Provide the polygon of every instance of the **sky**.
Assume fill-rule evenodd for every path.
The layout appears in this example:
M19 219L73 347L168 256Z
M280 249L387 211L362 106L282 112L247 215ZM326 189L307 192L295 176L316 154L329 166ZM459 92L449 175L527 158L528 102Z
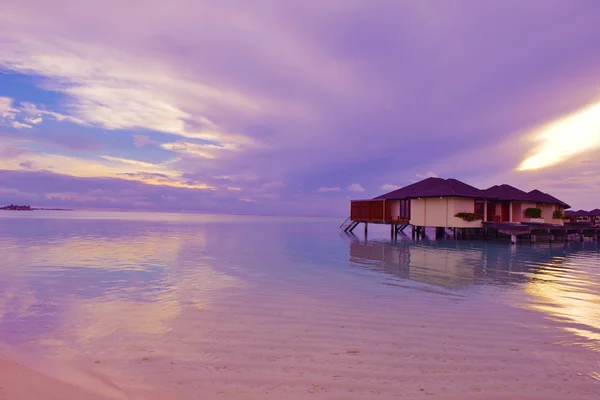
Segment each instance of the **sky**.
M333 216L348 215L350 199L371 198L430 176L459 179L482 189L502 182L527 190L539 188L578 208L600 208L600 3L596 0L459 0L437 1L359 0L174 0L166 1L144 0L1 0L0 5L0 203L87 209Z

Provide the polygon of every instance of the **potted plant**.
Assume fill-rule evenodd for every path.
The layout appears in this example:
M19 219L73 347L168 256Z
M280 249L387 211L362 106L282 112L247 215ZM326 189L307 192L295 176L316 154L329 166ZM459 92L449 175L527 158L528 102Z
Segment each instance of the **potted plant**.
M553 219L564 219L564 214L563 210L555 210L553 213Z
M525 208L524 214L526 218L537 219L542 218L542 210L539 208L527 208L526 210Z
M463 212L459 212L454 216L468 222L478 221L483 220L483 214L477 213Z

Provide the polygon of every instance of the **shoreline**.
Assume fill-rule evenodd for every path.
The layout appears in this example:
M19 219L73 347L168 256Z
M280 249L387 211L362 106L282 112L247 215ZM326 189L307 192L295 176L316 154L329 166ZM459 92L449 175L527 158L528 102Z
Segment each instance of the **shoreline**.
M0 356L0 398L5 399L41 400L52 398L67 400L78 400L82 399L97 400L109 400L112 398L93 393L74 385L46 375L31 369L15 361Z
M31 353L21 353L1 342L0 347L0 399L39 400L49 399L72 400L88 399L93 400L126 400L131 399L114 384L103 377L83 369L78 365L50 359L43 356Z

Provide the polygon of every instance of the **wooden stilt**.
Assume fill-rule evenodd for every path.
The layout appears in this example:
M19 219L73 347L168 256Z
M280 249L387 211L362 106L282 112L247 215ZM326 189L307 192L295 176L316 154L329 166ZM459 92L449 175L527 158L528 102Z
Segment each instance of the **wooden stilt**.
M355 228L359 225L359 222L356 221L352 223L346 230L346 232L351 233L352 233Z
M436 227L436 239L443 239L445 235L445 228L443 227Z
M366 221L364 224L364 231L365 237L367 236L368 232L368 224Z
M517 242L517 236L513 234L512 236L511 234L511 242L512 244L516 244Z

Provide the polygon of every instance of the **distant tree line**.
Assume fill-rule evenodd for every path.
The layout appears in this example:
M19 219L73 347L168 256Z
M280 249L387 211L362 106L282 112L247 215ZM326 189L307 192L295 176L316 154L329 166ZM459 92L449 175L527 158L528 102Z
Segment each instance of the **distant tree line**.
M0 208L0 210L4 210L23 211L31 211L32 209L30 205L12 205L12 204Z

